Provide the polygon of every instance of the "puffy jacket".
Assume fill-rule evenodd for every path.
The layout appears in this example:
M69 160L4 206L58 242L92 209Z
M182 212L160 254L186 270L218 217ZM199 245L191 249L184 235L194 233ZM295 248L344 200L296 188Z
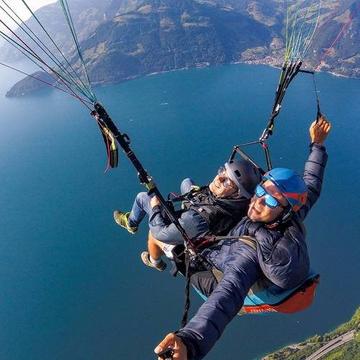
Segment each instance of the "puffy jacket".
M177 332L187 347L189 360L202 359L209 351L221 335L227 325L242 307L244 299L252 285L265 274L271 281L283 288L291 288L304 281L308 274L309 262L305 239L305 233L302 222L320 195L325 166L327 161L327 155L324 147L316 144L311 144L309 157L305 165L304 180L308 188L308 195L307 202L294 217L292 221L275 230L270 230L258 223L252 223L248 218L244 218L228 235L235 236L250 235L256 238L258 245L256 250L242 242L230 239L225 239L212 249L204 249L203 254L213 265L224 273L223 278L210 296L186 326Z
M216 235L224 235L246 214L250 200L244 199L223 199L215 198L207 186L202 188L191 197L191 202L187 200L184 204L186 208L181 214L179 218L179 222L190 238L195 239L203 237L208 233ZM149 225L151 233L158 240L170 244L182 244L184 240L182 236L174 224L171 224L163 217L160 205L153 208L153 213L149 220Z

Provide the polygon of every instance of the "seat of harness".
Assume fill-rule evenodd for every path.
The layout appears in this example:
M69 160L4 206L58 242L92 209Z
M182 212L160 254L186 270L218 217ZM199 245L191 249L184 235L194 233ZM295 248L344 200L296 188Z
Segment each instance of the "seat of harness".
M268 281L260 281L254 284L245 298L243 305L238 315L251 314L261 314L274 312L287 313L293 313L304 310L309 307L312 303L315 295L315 291L320 279L320 275L311 270L307 278L302 284L295 288L287 290L284 290L273 284ZM205 300L208 298L195 287L194 287L198 294ZM216 270L214 274L218 280L220 280L216 275Z
M268 281L264 282L256 283L250 290L246 297L244 302L244 306L254 306L266 304L271 305L278 305L288 299L293 295L298 292L305 291L315 282L319 282L320 275L315 272L311 270L307 278L302 284L295 288L287 290L282 289L276 285Z
M239 313L239 315L247 313L262 313L273 312L292 313L303 310L311 305L315 295L315 291L320 279L320 275L311 269L309 274L303 283L292 289L285 290L274 284L265 277L254 284L251 288L244 300L244 304ZM239 240L256 249L256 241L254 238L247 236L239 237ZM219 283L223 275L221 271L220 271L213 267L212 272ZM207 298L196 289L199 294L205 299Z

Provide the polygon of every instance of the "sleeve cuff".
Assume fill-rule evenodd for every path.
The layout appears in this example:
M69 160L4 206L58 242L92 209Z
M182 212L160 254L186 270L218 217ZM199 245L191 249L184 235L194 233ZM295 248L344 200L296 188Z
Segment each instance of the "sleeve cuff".
M180 330L176 331L175 330L175 335L177 335L182 341L186 347L187 349L187 356L188 360L191 360L195 358L195 350L192 344L184 333Z
M311 144L310 142L310 149L312 149L314 147L320 149L318 150L322 150L325 151L326 149L324 145L312 142Z

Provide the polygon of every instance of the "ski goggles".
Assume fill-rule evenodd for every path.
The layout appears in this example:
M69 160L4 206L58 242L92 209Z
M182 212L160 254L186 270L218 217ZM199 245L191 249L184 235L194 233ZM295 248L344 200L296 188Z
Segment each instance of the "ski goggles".
M235 183L230 179L226 171L225 167L221 166L218 170L217 175L222 178L222 182L225 188L228 188L237 189L237 187Z
M285 209L289 207L287 206L285 206L280 203L276 198L269 194L261 184L260 184L256 186L255 191L255 196L258 198L264 197L265 205L272 209L273 209L280 206L281 207Z

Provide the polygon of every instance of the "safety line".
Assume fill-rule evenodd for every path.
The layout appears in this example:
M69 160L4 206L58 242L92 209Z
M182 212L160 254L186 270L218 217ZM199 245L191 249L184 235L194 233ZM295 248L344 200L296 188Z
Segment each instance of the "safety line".
M69 92L62 88L50 83L31 74L25 72L21 70L9 65L2 62L0 62L0 66L1 65L17 72L32 78L36 80L63 92L78 99L78 97ZM90 105L92 105L92 103L86 100L82 99L86 103ZM91 108L87 106L89 110Z
M19 21L13 18L9 12L0 5L0 9L4 11L9 18L37 45L59 68L61 68L64 74L62 75L68 75L76 85L78 89L84 96L88 98L88 94L86 94L86 87L79 76L65 57L62 52L58 49L62 56L71 68L77 79L74 78L74 77L66 68L47 46L35 33L8 4L5 0L1 0L9 10ZM78 84L77 80L79 80L82 85ZM36 37L37 41L33 38ZM32 35L27 32L29 31Z
M92 94L93 98L92 97L93 102L96 102L96 97L91 88L91 84L90 80L83 57L82 52L81 52L79 43L70 11L66 0L60 0L60 3L64 11L64 14L68 24L73 37L80 60L82 64L83 70L89 85L89 90Z
M26 2L25 0L21 0L22 2L30 12L39 25L51 41L58 50L61 54L62 53L48 32L42 24L36 15L29 6ZM90 95L85 96L94 103L96 101L96 99L93 95L91 89L86 89L88 90Z
M20 38L17 35L14 31L12 31L0 18L0 23L4 23L2 24L17 38L25 45L25 47L18 43L16 41L0 30L0 35L7 41L23 54L31 61L41 69L45 72L50 74L52 77L52 73L56 74L58 78L75 96L80 98L76 91L71 87L72 83L62 77L56 70L52 68L37 54ZM51 72L51 74L35 61L35 59L47 67ZM30 56L26 54L27 52Z

